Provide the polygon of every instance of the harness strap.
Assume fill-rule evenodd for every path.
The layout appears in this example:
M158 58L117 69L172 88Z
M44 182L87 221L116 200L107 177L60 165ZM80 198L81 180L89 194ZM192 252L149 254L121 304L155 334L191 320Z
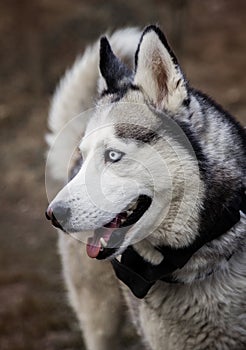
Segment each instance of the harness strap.
M159 280L164 281L169 283L176 282L172 277L172 273L177 270L182 268L199 249L207 243L223 235L239 222L240 218L240 211L246 214L246 194L244 190L241 196L232 201L229 207L225 208L222 212L221 217L209 232L207 235L199 235L195 241L190 246L176 249L168 246L155 247L163 256L162 262L158 265L154 265L148 262L130 246L123 252L120 263L116 258L111 260L112 265L116 275L121 281L127 285L135 296L140 299L145 297L152 286Z

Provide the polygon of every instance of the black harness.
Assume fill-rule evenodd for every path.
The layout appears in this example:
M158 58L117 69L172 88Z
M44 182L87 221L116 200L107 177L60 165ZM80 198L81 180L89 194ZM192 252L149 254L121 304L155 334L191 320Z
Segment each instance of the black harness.
M154 265L148 262L130 246L123 252L120 263L115 257L111 262L116 275L120 280L126 284L137 298L144 298L150 289L158 280L170 283L178 283L172 276L173 272L185 266L185 265L193 255L196 252L207 243L221 236L230 230L235 225L240 221L240 211L246 214L246 194L243 189L242 195L236 198L230 205L222 211L220 218L207 235L199 235L193 243L187 247L175 249L167 246L155 247L163 256L162 262L158 265Z

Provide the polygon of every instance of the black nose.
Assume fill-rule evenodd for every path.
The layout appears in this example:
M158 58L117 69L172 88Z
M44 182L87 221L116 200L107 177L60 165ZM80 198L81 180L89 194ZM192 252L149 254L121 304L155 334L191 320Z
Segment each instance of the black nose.
M52 221L52 224L56 227L61 229L64 230L62 226L63 224L67 222L67 221L70 217L70 208L65 205L61 202L58 202L57 204L51 207L52 206L49 206L45 213L47 219Z

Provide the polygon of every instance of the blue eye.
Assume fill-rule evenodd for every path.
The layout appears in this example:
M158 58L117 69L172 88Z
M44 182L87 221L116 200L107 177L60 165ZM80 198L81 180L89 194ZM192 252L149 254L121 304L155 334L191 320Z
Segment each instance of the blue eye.
M106 150L105 153L105 161L108 162L114 163L119 161L123 157L125 153L119 151L113 150Z

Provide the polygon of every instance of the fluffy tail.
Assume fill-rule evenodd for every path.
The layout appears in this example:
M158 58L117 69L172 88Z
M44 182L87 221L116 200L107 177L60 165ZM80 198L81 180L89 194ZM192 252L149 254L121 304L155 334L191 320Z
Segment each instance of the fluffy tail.
M68 163L74 151L78 144L78 141L84 133L88 119L91 115L90 110L93 106L98 93L99 73L99 41L92 46L87 48L83 55L77 58L72 68L67 71L65 75L61 80L57 88L51 103L48 121L50 132L45 138L50 148L48 155L48 162L49 172L53 179L64 182L67 178ZM117 31L109 37L110 42L115 53L122 58L133 64L134 54L140 38L140 31L135 28L130 28ZM81 118L76 118L79 114Z

